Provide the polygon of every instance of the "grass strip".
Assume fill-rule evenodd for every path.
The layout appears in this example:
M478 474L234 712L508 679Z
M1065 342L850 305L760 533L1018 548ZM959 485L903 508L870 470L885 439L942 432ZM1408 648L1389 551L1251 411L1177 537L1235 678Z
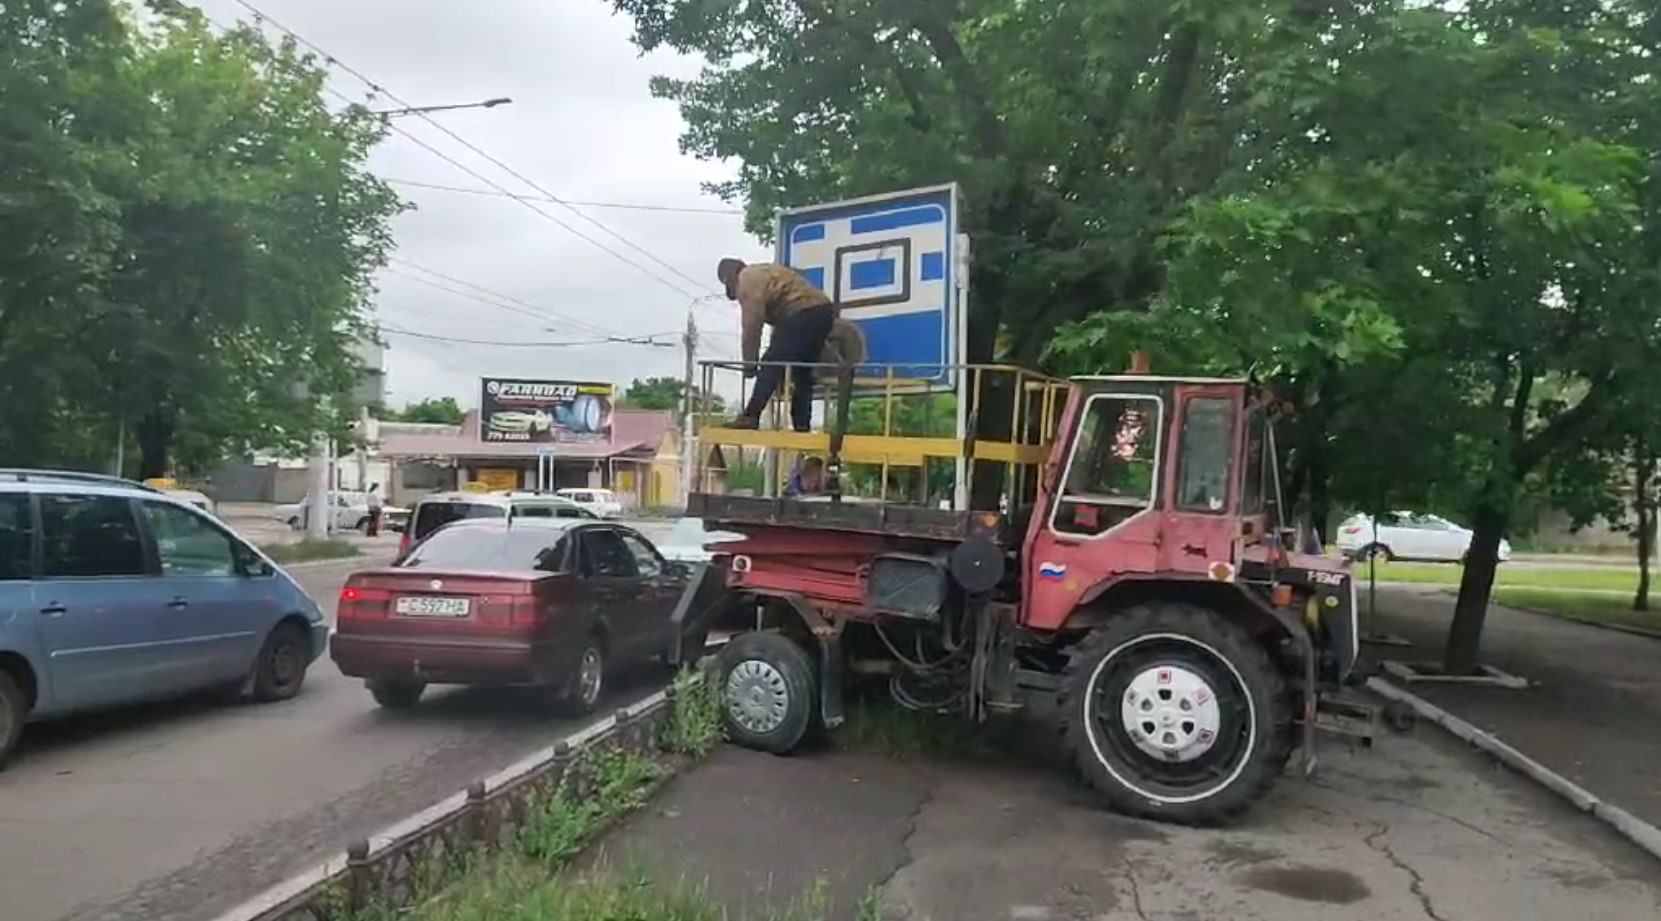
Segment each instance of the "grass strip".
M1518 587L1503 587L1495 590L1493 598L1496 603L1549 615L1575 620L1618 625L1661 632L1661 611L1636 611L1631 608L1632 596L1628 594L1558 590Z
M339 539L311 540L307 539L295 543L262 545L261 550L275 562L282 564L332 559L341 559L359 556L361 552L357 545L350 541Z
M1635 571L1616 567L1522 567L1503 564L1497 568L1495 585L1501 587L1523 587L1634 592L1638 575ZM1380 561L1377 565L1377 579L1381 582L1399 582L1444 585L1458 585L1463 575L1463 566L1456 564L1431 564ZM1357 562L1352 570L1361 584L1366 584L1369 563Z

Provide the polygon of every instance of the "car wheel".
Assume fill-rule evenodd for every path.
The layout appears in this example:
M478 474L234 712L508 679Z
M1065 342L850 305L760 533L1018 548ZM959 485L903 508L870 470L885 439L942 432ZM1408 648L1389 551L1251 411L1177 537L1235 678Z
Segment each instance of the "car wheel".
M419 701L425 689L425 683L411 678L382 678L366 680L366 685L377 704L384 709L403 710L413 708Z
M29 710L29 706L27 698L13 677L5 671L0 671L0 767L3 767L20 739Z
M585 716L594 712L604 692L606 667L605 645L599 636L590 635L578 659L576 670L568 679L559 699L560 709L571 716Z
M1213 824L1242 811L1264 793L1282 769L1292 746L1292 706L1284 681L1261 644L1243 630L1213 612L1187 603L1150 603L1121 611L1071 650L1058 700L1060 727L1065 745L1082 776L1113 808L1129 814L1185 824Z
M722 712L728 738L744 747L783 755L799 747L816 721L818 706L817 675L811 658L801 646L777 632L752 632L739 635L726 644L718 657L717 675L722 697Z
M1381 562L1390 562L1394 557L1389 547L1383 544L1374 543L1363 548L1359 555L1362 560Z
M287 520L288 527L292 530L299 530L301 526L300 518L296 517L292 517Z
M268 635L256 661L253 691L254 699L263 702L286 700L296 695L303 683L310 656L307 639L303 630L294 622L282 622Z

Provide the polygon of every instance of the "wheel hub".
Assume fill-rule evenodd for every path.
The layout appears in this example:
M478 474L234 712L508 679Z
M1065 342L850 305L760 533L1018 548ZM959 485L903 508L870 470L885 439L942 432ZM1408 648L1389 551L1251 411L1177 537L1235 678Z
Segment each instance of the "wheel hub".
M760 733L770 732L782 724L789 706L788 690L783 674L767 662L752 659L738 663L729 674L726 682L725 697L727 710L732 719L749 731Z
M1202 757L1217 741L1221 717L1214 689L1197 673L1176 665L1160 665L1143 670L1133 678L1126 689L1121 705L1123 728L1133 743L1145 753L1171 762L1187 762Z
M593 703L598 699L602 678L602 667L599 655L591 649L585 652L580 664L578 680L581 699L584 703Z

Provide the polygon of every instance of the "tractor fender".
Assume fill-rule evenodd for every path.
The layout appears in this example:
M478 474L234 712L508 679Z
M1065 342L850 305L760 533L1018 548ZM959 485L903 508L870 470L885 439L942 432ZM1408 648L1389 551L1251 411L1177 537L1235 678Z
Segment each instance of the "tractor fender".
M1301 649L1310 648L1311 640L1307 627L1291 612L1277 608L1236 583L1213 580L1202 575L1186 573L1151 573L1109 577L1093 585L1080 596L1080 601L1063 626L1063 630L1087 629L1110 617L1114 611L1148 600L1167 598L1187 600L1242 619L1255 635L1290 640Z
M843 688L844 659L840 642L841 624L827 617L816 605L798 593L768 590L746 590L728 593L742 611L745 599L775 602L760 606L755 622L734 627L746 630L777 629L816 656L819 669L820 718L826 728L834 728L844 723Z

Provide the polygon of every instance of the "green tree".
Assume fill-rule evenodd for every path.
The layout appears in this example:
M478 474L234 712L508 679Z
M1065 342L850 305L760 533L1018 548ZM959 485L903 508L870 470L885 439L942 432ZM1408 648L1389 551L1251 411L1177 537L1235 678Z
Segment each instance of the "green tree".
M388 412L384 417L389 421L459 425L464 418L464 411L453 396L446 396L438 398L429 398L413 403L407 404L402 411Z
M633 380L626 389L620 404L627 408L654 410L669 410L680 412L683 408L684 380L667 376ZM718 395L711 395L706 398L700 388L694 388L694 410L719 414L725 411L725 401Z
M23 152L25 168L0 174L0 201L21 189L22 200L45 206L7 213L3 242L65 239L75 247L57 255L73 275L6 266L0 291L0 380L27 381L29 399L0 401L0 453L20 462L93 462L123 429L133 436L143 477L199 466L254 448L298 449L319 429L342 430L354 414L349 395L359 371L352 344L365 333L362 312L370 292L370 273L389 248L388 218L400 207L394 194L364 169L368 152L384 127L360 107L333 114L322 101L324 71L288 45L273 47L254 29L215 36L196 12L166 3L143 29L112 12L110 3L7 4L0 48L9 58L56 68L62 80L46 89L7 85L5 143ZM46 278L75 283L55 303L25 293Z

